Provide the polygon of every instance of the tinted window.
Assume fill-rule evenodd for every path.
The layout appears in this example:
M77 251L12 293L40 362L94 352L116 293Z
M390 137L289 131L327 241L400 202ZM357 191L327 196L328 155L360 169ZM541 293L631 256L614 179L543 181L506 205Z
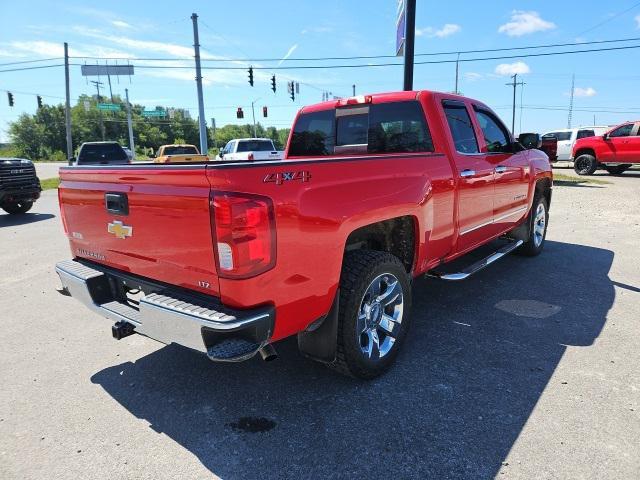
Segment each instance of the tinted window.
M627 124L613 130L609 135L609 137L623 137L630 136L631 132L633 128L633 124Z
M170 147L165 147L164 152L165 155L181 155L198 154L197 149L193 146L174 146Z
M461 153L479 153L477 141L472 123L466 107L462 104L458 105L449 104L445 104L444 109L449 127L453 138L456 150Z
M115 143L101 143L99 144L87 144L83 145L79 153L78 159L78 163L92 163L94 162L103 163L111 161L124 161L128 160L127 154L119 144Z
M359 114L341 116L336 119L336 145L340 146L345 145L362 145L368 143L368 131L369 113Z
M377 104L371 106L369 115L368 138L368 152L373 153L434 151L434 149L430 133L426 124L421 105L416 101Z
M596 136L594 130L579 130L577 133L577 139L578 139Z
M512 151L510 139L509 135L499 121L492 115L488 112L477 110L476 113L476 117L483 134L488 153L503 153Z
M567 141L571 139L572 131L567 131L569 132L554 132L548 133L543 136L543 138L555 138L559 141Z
M271 141L263 140L243 140L238 142L237 152L242 152L265 151L270 151L275 150Z
M324 111L301 114L295 124L291 139L288 155L293 157L298 156L321 156L333 154L334 146L334 140L335 110L326 110Z

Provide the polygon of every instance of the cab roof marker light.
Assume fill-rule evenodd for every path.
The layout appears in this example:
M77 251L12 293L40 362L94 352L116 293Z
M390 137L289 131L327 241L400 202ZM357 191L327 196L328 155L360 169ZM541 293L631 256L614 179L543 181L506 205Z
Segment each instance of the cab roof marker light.
M358 95L358 96L339 99L336 104L336 106L343 106L350 105L365 104L372 103L372 95Z

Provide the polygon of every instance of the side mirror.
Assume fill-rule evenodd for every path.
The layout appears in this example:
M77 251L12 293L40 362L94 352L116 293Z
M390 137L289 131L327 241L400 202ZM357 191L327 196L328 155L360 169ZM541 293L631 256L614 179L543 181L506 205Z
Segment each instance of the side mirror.
M540 135L536 133L521 133L518 138L518 142L526 149L539 149L542 145L542 141Z
M604 135L603 133L602 139L606 141L610 140L610 138L609 133L605 133Z
M153 152L152 151L149 155L149 158L156 158L156 154Z

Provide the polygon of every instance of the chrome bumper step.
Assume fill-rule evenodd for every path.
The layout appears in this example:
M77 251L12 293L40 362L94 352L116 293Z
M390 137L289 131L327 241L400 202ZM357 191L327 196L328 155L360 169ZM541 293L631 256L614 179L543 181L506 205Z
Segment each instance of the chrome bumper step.
M192 294L159 286L157 292L147 293L139 299L138 307L123 301L112 287L124 278L125 274L107 267L88 265L74 260L58 262L56 269L65 291L95 312L115 322L113 337L118 339L135 332L167 344L176 343L206 353L212 360L229 361L240 361L251 357L269 342L274 326L275 312L272 306L257 307L250 310L235 310L220 304L215 297L206 297L196 292Z
M490 255L466 267L459 272L451 273L445 273L435 270L431 270L424 275L430 278L435 278L448 281L459 281L464 280L515 250L524 243L521 239L516 241L513 241L505 245Z

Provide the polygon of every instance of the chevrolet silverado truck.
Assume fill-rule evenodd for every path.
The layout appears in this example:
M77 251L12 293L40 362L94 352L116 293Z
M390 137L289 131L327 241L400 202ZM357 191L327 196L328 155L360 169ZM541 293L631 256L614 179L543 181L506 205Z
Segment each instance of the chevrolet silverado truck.
M220 152L215 160L234 161L251 161L274 160L281 160L283 157L283 152L277 150L274 145L272 140L267 138L245 138L243 139L236 139L230 140Z
M412 279L426 275L446 281L461 281L512 251L533 257L543 251L552 191L552 173L546 154L536 149L528 150L516 142L496 114L483 103L460 96L428 91L408 91L347 98L304 107L298 112L282 162L213 162L205 164L69 167L61 169L60 207L73 258L55 265L65 292L113 322L112 333L117 340L134 333L201 351L214 361L241 361L258 353L266 360L275 358L274 342L296 334L300 352L345 374L364 379L378 376L390 366L407 338L411 319ZM462 256L488 243L489 255L473 263ZM464 263L458 270L449 262Z
M536 148L544 152L548 156L550 163L554 163L558 161L557 149L558 143L557 139L553 136L545 136L541 137L538 133L521 133L518 137L518 142L527 149Z
M0 158L0 208L10 214L21 214L25 213L31 209L35 201L40 197L41 189L40 181L36 175L35 167L30 160L17 158Z
M602 135L583 138L577 140L573 148L572 155L574 162L574 170L580 175L592 175L597 169L601 168L614 175L621 174L634 165L640 165L640 121L635 122L626 122L611 129Z
M206 161L210 160L208 156L200 153L196 146L185 144L174 144L170 145L162 145L158 150L154 162L157 163L175 163L188 162L192 163Z

